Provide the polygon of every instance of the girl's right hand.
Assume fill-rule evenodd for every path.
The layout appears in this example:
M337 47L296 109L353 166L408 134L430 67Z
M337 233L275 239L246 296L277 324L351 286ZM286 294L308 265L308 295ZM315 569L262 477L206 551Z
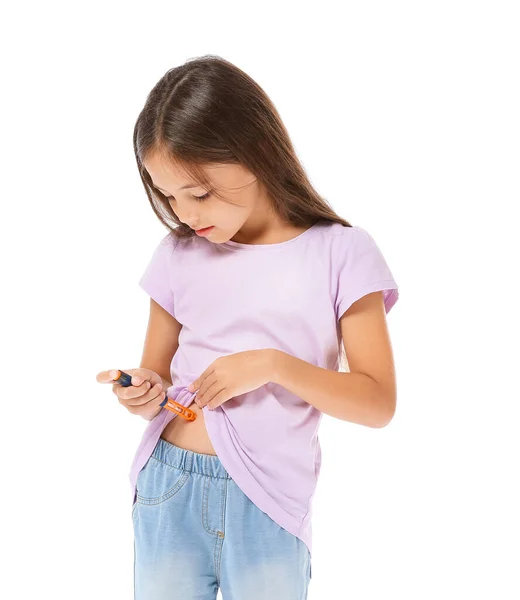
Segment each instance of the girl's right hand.
M127 387L121 385L113 381L114 377L117 377L117 369L99 372L96 378L99 383L112 383L112 391L118 398L120 403L127 408L127 410L133 414L139 415L147 420L152 420L163 408L159 406L165 400L166 392L163 388L163 382L161 376L152 370L144 368L138 368L134 369L124 369L122 370L132 376L132 385Z

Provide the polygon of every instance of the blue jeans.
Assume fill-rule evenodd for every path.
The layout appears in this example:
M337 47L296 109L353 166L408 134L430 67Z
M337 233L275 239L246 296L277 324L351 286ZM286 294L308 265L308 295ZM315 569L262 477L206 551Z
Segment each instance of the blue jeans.
M220 587L223 600L306 600L311 576L310 552L304 542L280 526L250 500L232 480L217 456L198 453L178 447L160 438L146 464L139 473L137 481L137 499L132 508L134 539L134 600L215 600Z

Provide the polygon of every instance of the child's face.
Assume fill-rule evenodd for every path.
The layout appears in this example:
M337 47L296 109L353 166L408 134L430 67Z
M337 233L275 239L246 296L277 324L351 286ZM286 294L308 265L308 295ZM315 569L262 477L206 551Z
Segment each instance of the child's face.
M232 164L226 165L208 165L204 170L209 179L218 187L226 202L211 193L212 189L206 189L198 185L192 188L181 189L184 185L190 186L194 184L184 171L179 170L156 155L152 155L143 163L154 184L165 196L169 196L169 204L180 221L195 229L215 226L206 238L213 243L221 243L232 238L249 219L254 228L262 229L269 219L270 205L256 177L241 165ZM203 200L198 200L193 196L202 196L209 192L210 196ZM240 241L240 234L236 241Z

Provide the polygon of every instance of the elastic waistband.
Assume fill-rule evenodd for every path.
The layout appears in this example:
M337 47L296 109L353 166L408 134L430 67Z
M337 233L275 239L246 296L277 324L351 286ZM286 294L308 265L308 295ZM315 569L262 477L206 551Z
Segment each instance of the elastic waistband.
M152 453L155 458L174 467L182 470L219 478L232 479L216 455L198 453L193 451L181 448L160 437Z

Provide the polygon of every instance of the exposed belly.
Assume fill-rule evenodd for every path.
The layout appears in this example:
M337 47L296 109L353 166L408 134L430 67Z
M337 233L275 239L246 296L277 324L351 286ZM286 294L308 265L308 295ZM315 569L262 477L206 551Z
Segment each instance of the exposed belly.
M161 434L161 438L181 448L204 454L208 454L217 455L212 445L206 429L203 410L194 402L188 407L196 413L197 418L193 421L187 421L180 416L177 416L168 423Z

